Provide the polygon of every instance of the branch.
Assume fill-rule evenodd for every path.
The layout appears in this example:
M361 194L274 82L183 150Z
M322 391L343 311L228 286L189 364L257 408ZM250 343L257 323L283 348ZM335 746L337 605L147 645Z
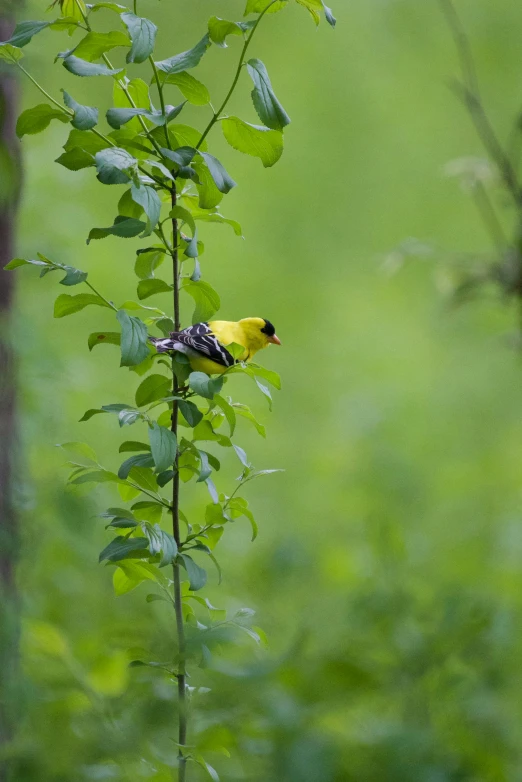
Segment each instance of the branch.
M195 149L199 149L214 125L218 120L226 107L237 85L248 49L252 39L263 17L267 13L271 6L275 4L279 0L273 0L270 3L259 16L249 35L247 37L241 52L240 58L231 87L218 111L214 111L213 116L203 133Z

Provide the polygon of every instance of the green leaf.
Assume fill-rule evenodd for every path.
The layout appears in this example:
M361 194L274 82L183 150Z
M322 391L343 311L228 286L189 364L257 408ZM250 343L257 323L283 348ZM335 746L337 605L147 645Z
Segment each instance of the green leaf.
M155 401L163 398L169 395L172 385L172 379L163 375L157 374L151 374L146 377L139 386L136 392L135 399L137 407L142 407Z
M157 126L163 126L166 122L166 118L161 111L155 111L145 108L112 108L107 111L106 116L107 122L112 128L119 129L128 123L134 118L141 116L145 117Z
M127 47L131 44L128 38L122 31L113 31L106 33L100 33L91 31L81 40L77 47L73 50L75 58L80 58L91 63L100 58L107 52L116 47Z
M80 77L101 76L113 76L122 72L123 68L115 69L110 69L104 64L92 63L82 59L73 55L70 55L63 60L63 66L71 73Z
M201 421L203 417L202 413L193 402L189 401L179 400L178 405L179 409L188 425L194 427Z
M124 441L119 448L119 453L132 452L137 452L150 451L150 447L148 444L137 441Z
M236 414L234 409L222 396L218 395L214 395L214 401L222 410L229 425L230 431L230 437L232 437L234 433L236 426Z
M332 9L327 6L324 2L324 0L321 0L326 19L329 24L333 27L335 27L337 21L334 15L333 14Z
M81 22L83 19L83 15L87 13L87 8L84 0L61 0L60 4L62 16L70 17Z
M178 73L167 74L161 73L160 77L164 84L172 84L178 87L183 96L193 105L202 106L208 104L210 100L210 93L204 84L186 71L182 71Z
M89 483L118 482L118 476L107 470L100 469L84 473L69 481L70 484L75 485L79 485Z
M90 334L88 338L88 347L91 352L95 345L106 344L120 345L120 333L116 332L96 332Z
M36 21L26 21L17 24L11 38L4 44L10 44L15 47L23 47L27 45L34 36L49 26L50 22ZM4 46L3 42L0 46Z
M153 422L152 426L149 430L149 439L153 458L157 473L163 472L173 465L176 458L177 450L177 440L175 434L168 429Z
M198 450L198 454L200 459L200 470L199 475L197 481L198 483L207 481L211 474L212 470L209 463L209 459L207 453L203 451Z
M121 12L127 10L125 6L123 5L112 2L98 2L90 5L90 9L92 12L96 12L104 8L115 11L116 13L121 14Z
M137 236L145 230L147 224L134 218L127 218L123 216L118 216L112 226L105 228L92 228L87 239L87 245L93 240L103 239L111 235L122 238L131 238Z
M211 44L208 33L191 49L162 61L155 63L158 69L168 74L175 74L193 68L198 65L203 56Z
M207 574L205 570L195 563L193 559L188 554L179 554L180 557L189 577L190 587L190 591L198 591L206 585L207 579Z
M220 782L220 778L215 768L210 765L202 755L197 755L195 758L196 762L204 769L212 781L213 782Z
M125 92L119 80L115 80L113 90L113 103L116 108L129 109L129 101L126 92L129 94L133 102L133 106L139 109L151 110L151 105L149 87L142 79L136 78L128 82L125 86ZM140 122L136 117L129 122L126 131L134 130L137 133L142 133L142 128Z
M128 593L146 580L159 581L156 575L157 569L154 565L141 561L136 561L129 560L118 563L114 573L113 579L113 583L116 596L120 596Z
M163 487L169 483L172 479L174 475L174 470L170 469L162 472L157 475L157 480L159 487Z
M242 236L242 229L240 224L236 221L226 218L218 212L204 210L199 208L195 199L184 197L184 200L189 201L191 206L192 215L195 221L209 222L227 224L231 226L237 236Z
M68 138L64 146L65 151L68 152L78 148L93 156L102 149L106 149L110 146L108 142L96 135L90 132L73 129L70 133Z
M163 510L165 510L165 506L158 502L149 500L145 501L141 501L133 504L132 509L141 521L149 521L154 524L161 521Z
M267 13L274 13L283 9L287 4L288 0L281 0L273 4L272 5L272 0L247 0L247 5L244 14L245 16L251 13L262 13L269 6Z
M99 562L106 560L112 562L120 561L132 555L136 556L139 551L145 557L149 555L147 548L148 544L147 538L141 537L133 537L129 538L122 536L118 536L111 541L99 555Z
M180 123L174 123L169 126L168 132L171 145L173 150L179 150L180 147L186 147L195 148L200 141L201 137L201 133L196 128ZM165 143L165 133L163 128L156 128L150 133L162 147ZM202 142L200 149L206 151L206 142Z
M233 447L239 459L243 466L247 467L251 467L251 465L248 459L246 452L239 446L234 444Z
M203 157L214 182L218 190L222 193L227 194L237 184L230 176L220 161L212 155L204 152L200 152L201 157Z
M97 466L97 456L95 451L87 444L82 442L75 441L73 442L67 442L56 445L67 453L66 454L76 462L77 462L81 459L80 463L89 466Z
M16 64L24 55L21 49L8 43L0 43L0 61L6 62L10 64Z
M19 139L28 134L32 135L40 133L47 128L54 118L64 123L69 123L70 117L66 112L46 104L40 104L23 112L19 117L16 126L16 132Z
M209 399L213 399L215 394L219 393L223 385L223 377L212 378L202 372L192 372L188 378L190 387L194 392L203 397Z
M63 32L67 32L71 37L79 26L78 21L70 16L63 16L58 18L54 21L50 23L49 28L54 31Z
M154 278L154 272L159 265L165 260L165 249L162 247L154 247L143 250L138 250L137 256L134 269L136 276L142 280Z
M316 25L319 25L320 21L320 11L324 9L321 0L295 0L301 5L307 9Z
M150 492L156 492L158 488L156 479L152 469L143 467L133 467L130 474L130 479L140 487L140 489Z
M72 171L77 171L95 165L94 156L78 147L75 147L59 156L55 162L60 164Z
M137 289L138 299L143 300L153 295L161 293L172 293L172 287L162 280L154 278L152 279L141 280L138 284Z
M264 167L271 167L279 160L283 151L283 136L281 132L264 127L250 124L243 121L237 117L229 117L222 120L223 133L228 143L236 150L260 158Z
M122 216L137 219L141 217L143 213L143 207L135 203L132 198L131 188L127 190L125 190L118 203L118 214Z
M199 160L195 160L192 166L197 175L196 186L198 192L199 200L198 204L201 209L213 209L220 203L223 198L223 194L218 189L210 171L203 161Z
M128 458L123 462L118 471L118 478L123 480L127 479L132 468L139 467L153 467L154 465L153 459L150 453L143 454L137 454Z
M134 177L136 172L138 163L137 159L124 149L117 147L110 147L96 152L95 160L97 171L97 178L104 184L125 184Z
M270 391L267 386L266 386L262 383L256 378L255 377L255 381L258 387L267 400L268 401L269 409L272 410L272 397Z
M193 324L207 320L219 310L220 306L220 301L219 296L210 284L201 280L197 282L190 280L185 280L183 284L182 289L194 299L196 305L192 319Z
M95 305L103 307L108 307L105 301L95 294L80 294L76 295L62 294L55 300L54 311L54 318L60 318L78 312L90 305Z
M234 403L233 408L237 415L239 415L249 421L253 424L257 431L262 437L266 437L266 430L264 426L257 421L253 414L248 406L237 403Z
M248 71L255 85L251 95L257 113L264 125L275 130L281 130L290 123L290 119L274 92L265 66L260 59L250 59L247 64Z
M97 108L93 107L84 106L78 103L63 89L64 102L66 106L74 111L74 116L71 122L74 128L85 131L89 130L97 125L99 117L99 113Z
M5 265L4 268L6 270L13 270L22 266L27 265L47 266L46 262L33 260L19 258L15 258Z
M115 518L106 526L115 529L134 529L138 526L138 522L130 519L120 518Z
M149 236L155 229L159 221L162 206L160 198L156 191L151 187L144 185L137 187L134 183L131 188L131 193L133 201L142 207L147 217L147 226L145 231L143 237Z
M129 316L124 310L119 310L116 316L122 329L121 342L121 366L133 366L139 364L149 356L148 337L146 325L138 318Z
M121 18L129 33L132 43L131 49L126 58L127 63L142 63L152 54L156 40L157 28L155 24L146 18L141 18L131 13L122 13Z
M250 365L249 368L253 374L261 377L268 381L272 386L281 391L281 379L278 373L276 372L257 365Z
M252 28L256 22L236 22L230 21L214 16L208 22L209 35L212 42L223 48L227 48L226 37L229 35L243 36L244 32Z
M146 522L141 525L142 530L148 541L150 554L154 556L159 554L161 558L158 566L163 567L173 563L178 553L178 548L175 540L173 536L160 528L159 524L152 525Z

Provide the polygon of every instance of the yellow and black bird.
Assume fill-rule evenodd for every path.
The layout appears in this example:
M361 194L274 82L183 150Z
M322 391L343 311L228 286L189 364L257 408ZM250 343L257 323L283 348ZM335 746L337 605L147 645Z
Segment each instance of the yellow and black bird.
M282 345L272 323L266 319L253 317L236 321L214 321L198 323L178 332L172 332L168 338L150 338L159 353L179 352L188 356L192 370L209 374L222 374L237 361L250 361L258 351L272 344ZM245 350L235 357L226 348L233 344L242 346Z

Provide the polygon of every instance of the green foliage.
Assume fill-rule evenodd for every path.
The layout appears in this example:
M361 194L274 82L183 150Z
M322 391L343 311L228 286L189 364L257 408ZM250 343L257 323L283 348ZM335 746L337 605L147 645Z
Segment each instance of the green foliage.
M270 392L262 379L280 388L278 376L269 370L240 363L245 347L234 344L227 346L237 362L220 377L192 370L190 358L178 353L169 359L155 351L149 337L149 328L168 334L180 326L179 296L194 301L193 323L209 320L220 308L220 296L205 276L207 267L199 262L205 248L197 230L206 223L229 225L238 237L242 234L240 224L216 211L223 198L237 185L222 161L206 150L211 129L220 122L226 141L236 150L260 158L265 168L274 165L283 153L283 130L290 121L273 90L266 68L258 58L244 62L247 50L265 13L281 10L286 2L249 2L245 13L259 14L253 21L232 22L213 16L203 37L192 49L163 59L156 59L157 24L122 6L108 1L87 6L82 0L60 0L61 17L53 22L28 22L18 25L10 41L0 44L0 59L21 69L22 48L48 26L57 32L81 35L72 48L57 54L67 72L80 77L111 76L113 104L106 112L78 101L77 88L63 93L63 106L30 76L49 102L28 109L18 118L18 137L43 132L54 118L72 127L57 162L71 172L89 168L102 185L125 186L123 195L118 191L112 226L91 228L86 243L107 238L148 239L154 244L135 251L136 296L139 302L169 293L174 302L174 313L128 300L117 306L94 287L87 273L38 255L37 260L15 259L5 267L37 266L41 276L60 270L62 286L88 286L89 292L59 295L54 304L54 318L63 318L93 305L109 311L119 331L104 322L86 338L89 351L103 343L120 346L120 364L142 377L134 394L135 407L123 401L90 408L80 419L84 423L101 414L116 416L120 428L136 425L136 435L120 444L118 454L126 454L116 472L101 465L95 452L86 443L66 443L61 446L69 459L68 492L85 492L101 484L114 487L130 508L110 507L102 516L112 537L99 555L99 561L115 567L113 581L116 596L126 595L145 581L154 583L161 593L147 597L148 602L166 601L176 608L178 649L167 664L137 660L140 664L169 670L187 690L186 665L195 665L234 629L259 642L261 635L195 594L207 585L208 575L199 558L211 561L221 581L221 569L214 552L227 526L242 518L250 524L253 541L259 530L241 490L252 480L273 470L255 471L244 449L233 442L239 417L249 420L263 437L265 432L248 407L225 396L225 383L235 388L236 374L247 376L271 403ZM197 67L212 44L227 49L227 39L243 38L239 62L225 101L208 122L209 90L188 71ZM257 126L225 113L230 98L247 70L255 84L251 99L264 126ZM179 482L205 485L204 508L198 519L190 523L180 508ZM178 746L179 779L185 779L186 763L192 760L214 781L220 778L201 752L213 746L209 739L193 749L183 741ZM222 461L206 447L222 447L239 475L235 489L228 496L215 486ZM174 122L187 104L202 108L203 127ZM180 273L168 281L154 275L167 256ZM122 67L113 67L109 54L123 48L126 61L133 69L131 80ZM196 619L190 600L208 610L215 624L207 625ZM173 106L166 102L166 92L175 87L185 99ZM103 33L92 26L101 11L109 11ZM179 705L180 737L188 717ZM143 78L133 77L136 66L142 66ZM173 567L173 580L159 569ZM173 519L172 534L163 527ZM160 106L152 105L152 88ZM110 16L115 29L106 29ZM224 421L229 434L219 431ZM103 129L104 116L110 129Z

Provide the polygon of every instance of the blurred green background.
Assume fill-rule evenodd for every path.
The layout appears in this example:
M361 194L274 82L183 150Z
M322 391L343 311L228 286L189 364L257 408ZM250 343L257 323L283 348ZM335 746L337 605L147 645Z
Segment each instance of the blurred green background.
M257 315L273 320L284 346L262 355L264 364L282 373L284 385L271 414L240 377L226 391L251 404L269 431L265 442L245 425L238 440L259 468L281 467L287 471L251 485L248 496L261 528L254 545L243 521L228 530L220 546L223 584L211 572L209 597L219 608L253 607L270 643L267 651L248 646L231 673L195 669L190 686L212 689L193 696L197 729L209 738L207 757L225 782L494 782L522 780L522 493L522 363L505 339L516 322L510 307L490 296L459 309L450 308L438 288L444 270L431 258L409 260L394 276L382 269L385 254L411 235L446 251L489 252L489 240L469 198L441 172L449 159L483 154L468 119L446 83L458 70L453 45L436 3L410 0L337 0L335 32L323 22L319 30L297 4L265 20L251 51L267 64L277 94L294 121L285 134L285 155L272 170L229 149L216 129L211 147L239 184L222 205L223 213L242 222L244 242L225 226L204 226L203 273L221 294L223 319ZM98 514L116 498L100 488L86 498L64 493L63 459L53 444L84 439L98 450L109 468L118 467L117 445L124 438L109 416L76 423L86 409L113 402L131 402L140 378L118 367L117 347L87 352L87 334L113 325L110 313L91 308L64 321L51 317L57 280L23 269L19 274L14 336L18 352L23 458L17 490L23 537L18 580L23 618L21 679L17 701L20 729L10 750L16 782L168 778L161 769L174 757L175 689L159 672L127 668L128 650L138 646L167 656L172 644L173 620L165 608L145 604L146 586L115 599L110 569L97 565L97 554L108 538ZM86 245L89 228L111 224L121 188L101 188L90 170L74 174L55 164L69 130L58 123L41 135L23 139L26 173L19 232L19 253L30 258L37 252L88 271L94 283L116 302L135 297L132 269L136 244L112 238ZM520 106L520 8L510 0L458 0L458 7L471 39L490 116L504 138ZM202 36L209 15L240 19L244 4L230 0L140 0L140 12L162 22L157 51L163 58L190 47ZM55 97L63 86L86 104L108 106L108 80L78 80L52 61L54 53L68 47L68 38L46 31L28 48L27 65ZM233 38L228 51L212 47L198 71L216 101L225 93L241 44ZM246 78L230 111L255 123ZM42 102L30 82L22 83L24 108ZM28 1L24 18L42 18L46 1ZM191 490L182 506L190 517L196 515L198 495ZM127 757L127 773L110 761ZM231 759L211 750L230 745ZM193 766L190 779L205 779L204 772ZM205 109L191 119L203 126Z

